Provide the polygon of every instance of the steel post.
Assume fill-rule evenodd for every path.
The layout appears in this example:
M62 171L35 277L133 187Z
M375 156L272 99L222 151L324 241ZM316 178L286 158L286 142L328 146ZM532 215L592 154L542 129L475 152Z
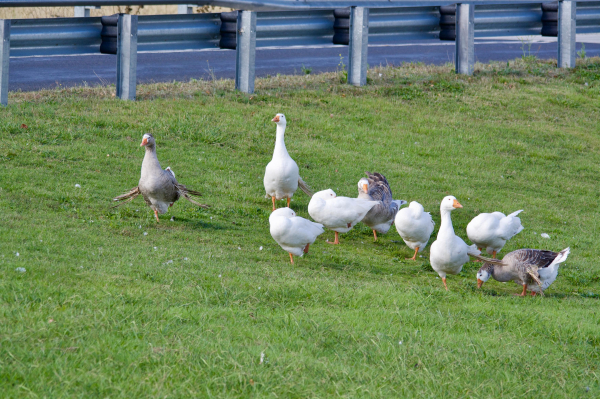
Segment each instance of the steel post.
M136 80L137 58L137 35L138 15L119 14L118 20L117 47L117 73L116 96L124 100L135 100L136 94Z
M356 86L362 86L366 85L367 77L368 34L369 18L369 9L364 7L351 7L350 17L349 38L349 61L347 83Z
M473 73L475 59L474 56L474 4L456 4L456 21L455 58L455 71L459 74L472 75Z
M178 7L178 14L193 14L193 9L194 5L190 4L179 4Z
M93 9L99 9L102 7L98 6L75 6L74 9L74 17L90 17L90 10Z
M565 1L567 0L558 2L558 67L563 68L572 68L576 66L576 1Z
M235 86L237 90L246 93L254 93L255 68L256 36L257 13L254 11L238 11L236 43L236 69Z
M8 104L8 91L9 73L10 51L10 36L11 20L5 19L0 19L0 105L5 106Z

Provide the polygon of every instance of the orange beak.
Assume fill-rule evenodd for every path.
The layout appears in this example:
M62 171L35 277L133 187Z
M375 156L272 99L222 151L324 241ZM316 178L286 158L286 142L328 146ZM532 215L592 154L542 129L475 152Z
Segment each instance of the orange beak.
M143 138L142 142L141 142L140 146L145 146L149 143L148 142L147 138Z
M363 189L364 193L368 194L368 186L367 184L363 184Z
M453 207L456 208L463 208L463 206L455 199L453 202Z
M280 120L280 118L277 114L272 120L272 122L279 122Z
M477 288L480 289L484 282L482 280L478 279L477 280Z

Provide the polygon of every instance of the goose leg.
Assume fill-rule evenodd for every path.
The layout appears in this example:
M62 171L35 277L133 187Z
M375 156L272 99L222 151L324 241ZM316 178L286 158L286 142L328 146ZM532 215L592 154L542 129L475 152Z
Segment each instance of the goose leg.
M493 257L492 255L493 259L496 259L496 256L497 252L495 251L493 251Z
M514 295L519 296L523 297L526 296L527 284L523 284L523 290L521 294L516 294Z
M309 245L311 244L307 244L304 249L303 251L305 254L308 253L309 249Z
M447 292L448 290L449 292L446 281L446 277L443 277L442 279L444 286Z
M158 211L156 210L154 210L155 217L157 222L159 222Z
M377 235L375 230L373 230L374 238L374 242L378 241L377 240Z
M411 260L415 261L416 259L417 254L419 250L419 247L416 247L415 250L414 256L411 258L406 258L407 260Z
M293 255L290 253L289 252L291 264L294 264Z
M531 291L531 296L536 296L536 292L535 291Z
M276 202L275 196L272 196L272 211L275 211L276 209L275 200Z
M330 244L332 244L336 245L340 243L339 240L339 234L336 230L335 235L335 240L334 242L330 242L326 241Z
M290 197L288 197L287 200L287 206L289 209L290 205Z

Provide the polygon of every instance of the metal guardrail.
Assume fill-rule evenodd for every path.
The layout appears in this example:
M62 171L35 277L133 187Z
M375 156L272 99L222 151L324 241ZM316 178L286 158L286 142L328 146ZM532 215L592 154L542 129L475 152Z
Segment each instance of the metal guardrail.
M17 19L12 21L10 48L12 56L36 56L90 54L98 53L101 27L100 18ZM162 51L198 50L218 47L220 23L219 14L187 14L138 17L138 52ZM256 47L311 45L324 45L332 43L334 17L331 10L322 11L277 12L257 12ZM374 43L398 43L412 40L435 39L439 33L439 7L371 9L369 19L369 42ZM539 35L541 27L541 3L533 4L483 5L475 7L475 37L522 36ZM600 1L577 4L577 33L598 32L600 24Z
M266 12L244 11L238 12L237 37L236 87L245 92L252 92L254 79L254 54L256 47L332 44L334 18L332 10L291 11ZM219 47L221 21L220 14L181 14L156 16L120 16L119 20L132 30L131 37L118 37L117 54L121 45L131 49L128 57L118 56L118 76L127 71L127 77L117 80L134 88L116 87L122 98L135 99L135 55L139 51L159 51L196 50ZM18 56L98 53L100 45L100 32L102 28L100 18L60 18L20 20L6 21L0 20L0 33L8 35L0 44L0 99L4 105L6 96L3 91L8 78L8 67L6 47L10 46L10 55ZM351 7L349 32L350 42L349 83L359 85L366 83L366 58L368 43L391 43L419 39L438 38L440 20L439 7L430 6L424 7L390 7L369 9L360 7ZM488 4L482 5L458 4L456 14L456 72L471 74L474 61L474 37L539 35L541 28L541 3L522 0L515 4ZM574 66L574 32L600 32L600 1L577 1L578 12L575 13L575 1L563 0L559 6L559 65L565 67ZM4 0L0 6L13 2L32 4L31 0ZM415 4L424 2L406 1L402 4ZM448 4L437 0L437 4ZM387 4L397 4L393 0ZM430 5L434 1L424 1Z

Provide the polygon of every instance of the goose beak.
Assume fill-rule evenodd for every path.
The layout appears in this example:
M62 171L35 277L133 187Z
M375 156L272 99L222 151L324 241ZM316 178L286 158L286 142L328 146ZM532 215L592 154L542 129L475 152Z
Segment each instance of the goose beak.
M453 207L456 208L463 208L463 206L455 199L453 202Z
M368 194L368 186L367 184L363 184L363 189L364 193Z
M477 288L480 289L484 282L480 279L477 279Z
M149 143L148 142L147 138L143 138L142 142L141 142L140 146L145 146Z
M272 119L272 122L278 122L280 121L280 117L278 115L276 116Z

